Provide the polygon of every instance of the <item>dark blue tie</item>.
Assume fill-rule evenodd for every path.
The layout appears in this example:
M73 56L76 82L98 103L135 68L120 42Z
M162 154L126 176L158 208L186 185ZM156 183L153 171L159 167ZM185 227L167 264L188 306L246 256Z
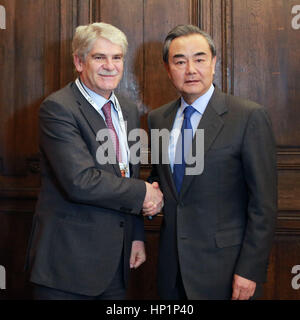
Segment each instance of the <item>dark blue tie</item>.
M173 176L176 188L179 194L181 187L185 173L185 165L186 167L185 159L190 149L193 137L192 127L190 119L192 115L196 110L191 106L187 106L184 111L184 118L181 129L181 136L179 136L178 141L176 146L174 166L173 169Z

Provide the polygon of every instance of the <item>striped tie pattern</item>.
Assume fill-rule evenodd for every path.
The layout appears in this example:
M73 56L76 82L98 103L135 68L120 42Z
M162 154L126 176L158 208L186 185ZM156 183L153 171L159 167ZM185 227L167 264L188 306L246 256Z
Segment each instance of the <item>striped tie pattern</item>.
M111 110L111 103L110 101L106 103L102 108L103 113L104 113L106 125L107 125L108 129L110 129L110 133L112 141L118 162L121 162L121 155L120 151L118 135L117 134L112 121Z

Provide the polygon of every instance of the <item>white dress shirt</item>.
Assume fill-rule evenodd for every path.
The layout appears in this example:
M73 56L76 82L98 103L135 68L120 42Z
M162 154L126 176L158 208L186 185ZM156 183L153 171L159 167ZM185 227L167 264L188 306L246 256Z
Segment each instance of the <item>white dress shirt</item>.
M173 172L174 161L175 157L176 147L179 135L181 131L182 124L184 119L184 110L188 105L181 96L181 104L176 114L172 130L170 136L169 147L168 151L171 170ZM193 102L192 106L197 110L192 114L191 118L191 122L193 133L193 137L197 129L200 121L205 110L211 98L214 91L213 83L208 91L203 95Z

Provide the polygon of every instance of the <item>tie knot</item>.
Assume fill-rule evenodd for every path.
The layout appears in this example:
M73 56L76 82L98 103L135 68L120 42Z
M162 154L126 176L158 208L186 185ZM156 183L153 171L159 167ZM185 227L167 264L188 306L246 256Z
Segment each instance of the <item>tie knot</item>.
M106 119L110 119L111 117L111 105L110 101L106 103L102 108L102 110L104 114Z
M193 106L190 105L186 107L184 111L184 118L189 119L190 119L190 118L195 111L196 111Z

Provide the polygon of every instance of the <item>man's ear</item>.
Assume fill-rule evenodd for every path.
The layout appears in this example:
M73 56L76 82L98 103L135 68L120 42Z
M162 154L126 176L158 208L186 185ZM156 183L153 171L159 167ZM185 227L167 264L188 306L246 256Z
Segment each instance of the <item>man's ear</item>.
M213 72L213 76L215 74L216 60L217 57L215 56L216 57L212 58L212 62Z
M167 72L169 78L171 79L170 70L169 64L166 62L164 62L164 66Z
M83 70L83 62L81 58L77 55L73 55L73 62L76 69L78 73L81 73Z

